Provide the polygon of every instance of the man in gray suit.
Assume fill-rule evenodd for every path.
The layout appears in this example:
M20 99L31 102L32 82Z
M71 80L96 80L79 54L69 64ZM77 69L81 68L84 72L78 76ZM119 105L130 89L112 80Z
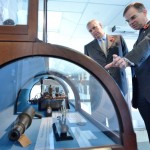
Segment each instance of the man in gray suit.
M111 68L109 67L114 67L125 68L129 66L132 68L133 74L133 94L132 105L134 108L138 108L139 111L145 123L146 128L148 133L149 140L150 142L150 22L148 19L147 15L147 11L145 7L142 3L135 2L127 6L124 11L123 15L131 27L135 30L139 30L139 35L137 40L134 45L132 50L127 54L123 58L116 55L113 56L113 62L112 62L104 67L107 69Z
M94 38L94 40L86 45L85 45L84 49L84 53L93 59L99 64L103 67L107 64L111 62L113 59L113 53L122 57L126 55L128 51L128 49L124 40L120 35L106 35L102 27L101 23L100 23L96 20L92 20L87 23L87 28L88 30ZM127 86L127 82L125 69L115 68L109 68L111 69L107 70L109 73L114 79L120 88L125 97L125 94L126 96L128 90ZM105 46L103 46L103 41L104 43Z

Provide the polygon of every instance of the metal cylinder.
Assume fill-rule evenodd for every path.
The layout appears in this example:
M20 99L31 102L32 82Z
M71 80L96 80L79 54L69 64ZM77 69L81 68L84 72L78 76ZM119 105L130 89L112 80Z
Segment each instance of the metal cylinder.
M14 123L14 125L12 129L9 133L8 138L9 136L9 140L13 141L17 141L20 137L31 124L32 122L32 120L35 114L35 110L31 107L29 107L26 109L20 114L18 116Z

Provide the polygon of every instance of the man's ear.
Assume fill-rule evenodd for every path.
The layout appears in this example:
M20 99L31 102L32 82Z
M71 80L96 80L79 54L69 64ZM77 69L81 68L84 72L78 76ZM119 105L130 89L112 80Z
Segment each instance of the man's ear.
M147 15L147 11L148 10L144 9L143 12L145 16Z

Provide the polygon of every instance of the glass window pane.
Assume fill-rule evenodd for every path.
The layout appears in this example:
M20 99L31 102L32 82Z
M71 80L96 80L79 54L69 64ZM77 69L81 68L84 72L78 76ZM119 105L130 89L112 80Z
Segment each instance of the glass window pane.
M25 25L27 24L28 10L28 0L0 0L0 25Z

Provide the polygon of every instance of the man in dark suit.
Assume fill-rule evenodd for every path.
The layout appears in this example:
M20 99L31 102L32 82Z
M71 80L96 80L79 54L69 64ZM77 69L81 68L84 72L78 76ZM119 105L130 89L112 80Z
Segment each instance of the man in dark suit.
M102 27L101 23L100 23L96 20L92 20L87 23L87 28L88 30L94 38L94 40L86 45L85 45L84 49L84 53L93 59L99 64L103 67L107 64L113 61L113 53L122 57L126 55L128 51L128 49L124 40L120 35L106 35ZM125 94L126 96L128 90L127 86L127 82L125 69L115 68L109 68L111 69L107 70L109 73L114 79L120 88L125 97ZM104 39L105 48L102 47L102 42Z
M116 55L113 56L113 62L112 62L104 67L107 69L111 68L109 67L114 67L125 68L129 66L132 68L133 74L133 95L132 104L134 108L138 108L139 111L145 123L146 128L148 133L149 140L150 142L150 22L148 19L147 15L147 11L145 7L142 3L135 2L127 6L124 11L123 15L131 27L132 28L136 30L139 30L139 35L137 40L133 47L133 49L127 54L123 58Z

